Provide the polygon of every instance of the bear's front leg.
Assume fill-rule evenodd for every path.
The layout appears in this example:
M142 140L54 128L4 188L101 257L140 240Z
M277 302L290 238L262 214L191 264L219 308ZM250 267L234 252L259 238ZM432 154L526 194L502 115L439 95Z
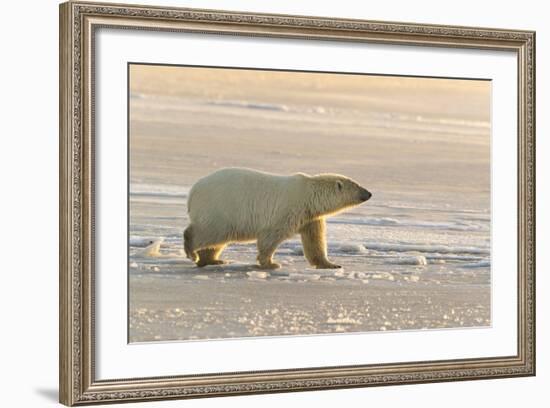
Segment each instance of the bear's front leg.
M330 262L327 256L327 248L325 228L325 222L324 218L320 218L309 223L300 229L300 233L305 257L311 265L319 269L332 269L341 268L341 266Z
M198 267L203 267L209 265L221 265L226 264L226 261L220 260L219 256L225 247L225 245L220 245L215 247L202 249L198 251L198 260L196 263Z
M276 231L268 231L263 233L259 236L257 241L258 253L257 259L260 266L265 269L276 269L281 267L281 265L275 262L273 262L272 258L274 253L277 248L287 237L282 235Z

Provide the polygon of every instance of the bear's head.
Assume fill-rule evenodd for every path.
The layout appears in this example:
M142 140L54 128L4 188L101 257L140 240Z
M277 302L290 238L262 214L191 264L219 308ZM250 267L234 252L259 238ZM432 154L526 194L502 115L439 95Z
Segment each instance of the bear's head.
M372 194L366 189L350 178L342 175L334 174L321 174L308 177L311 197L310 209L314 215L320 216L333 215L346 209L360 204L371 198Z

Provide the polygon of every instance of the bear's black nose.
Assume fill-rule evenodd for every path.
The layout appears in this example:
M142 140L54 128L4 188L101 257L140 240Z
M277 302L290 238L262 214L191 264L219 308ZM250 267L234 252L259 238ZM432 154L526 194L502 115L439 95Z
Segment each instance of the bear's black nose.
M361 193L360 198L362 201L366 201L370 199L372 195L370 192L365 189L363 189L363 191Z

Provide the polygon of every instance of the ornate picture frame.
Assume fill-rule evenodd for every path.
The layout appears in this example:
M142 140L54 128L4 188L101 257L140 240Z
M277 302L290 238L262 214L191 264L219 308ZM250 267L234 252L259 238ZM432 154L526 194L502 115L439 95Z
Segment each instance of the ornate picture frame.
M357 387L528 376L535 375L535 32L527 31L385 22L158 7L77 2L68 2L60 5L60 306L60 402L69 406L94 403L125 402ZM441 47L453 49L502 50L517 54L517 161L517 226L517 354L502 356L379 364L368 364L262 371L104 379L96 379L95 312L96 287L95 274L95 151L94 49L96 30L107 27L114 29L194 33L379 44Z

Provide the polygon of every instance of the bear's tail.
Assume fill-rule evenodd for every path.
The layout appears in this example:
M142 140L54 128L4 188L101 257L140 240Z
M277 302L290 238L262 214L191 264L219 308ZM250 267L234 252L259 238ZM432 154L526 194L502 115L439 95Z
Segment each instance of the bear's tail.
M184 250L186 254L187 258L188 258L194 262L196 262L197 255L195 251L193 250L192 235L192 227L188 226L185 230L183 234L184 242Z

